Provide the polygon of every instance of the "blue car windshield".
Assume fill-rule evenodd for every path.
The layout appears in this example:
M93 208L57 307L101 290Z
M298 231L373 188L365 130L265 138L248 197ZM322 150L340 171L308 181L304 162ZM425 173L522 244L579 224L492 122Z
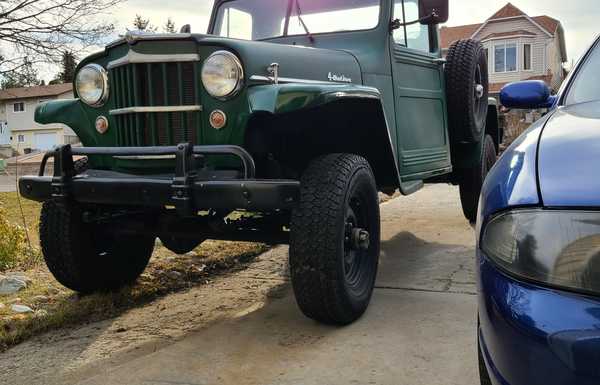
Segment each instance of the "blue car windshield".
M223 3L219 6L212 33L219 36L249 40L261 40L283 36L300 35L308 35L324 33L373 29L378 25L380 10L380 0L232 0Z
M599 40L586 60L569 89L567 99L566 98L567 105L596 101L600 101L600 40Z

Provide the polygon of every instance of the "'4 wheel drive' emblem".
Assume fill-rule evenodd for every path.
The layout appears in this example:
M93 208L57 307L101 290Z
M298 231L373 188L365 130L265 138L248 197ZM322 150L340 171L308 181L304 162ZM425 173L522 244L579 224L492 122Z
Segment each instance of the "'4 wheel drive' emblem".
M328 76L329 81L338 82L352 83L352 79L345 76L346 75L340 74L342 75L336 74L332 74L334 73L330 72L329 71Z

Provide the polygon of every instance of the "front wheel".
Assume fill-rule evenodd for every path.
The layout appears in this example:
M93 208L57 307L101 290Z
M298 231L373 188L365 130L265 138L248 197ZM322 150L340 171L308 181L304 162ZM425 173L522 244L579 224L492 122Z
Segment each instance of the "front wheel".
M290 248L290 273L296 300L302 312L308 317L324 323L343 325L352 323L364 313L371 299L376 277L380 247L380 218L377 189L372 171L367 161L359 156L347 154L331 154L319 158L311 162L301 179L301 192L299 206L292 212Z
M143 235L124 235L118 237L110 231L110 224L88 223L83 220L84 212L78 204L65 202L60 204L56 201L48 201L43 204L40 222L40 243L45 261L50 271L61 284L75 291L85 293L114 290L133 282L144 270L152 254L154 246L154 237Z
M481 156L477 165L471 168L460 170L459 178L460 196L463 212L466 218L471 222L475 222L477 214L479 198L483 184L487 175L497 160L497 154L494 142L490 135L485 135L483 142L481 144Z

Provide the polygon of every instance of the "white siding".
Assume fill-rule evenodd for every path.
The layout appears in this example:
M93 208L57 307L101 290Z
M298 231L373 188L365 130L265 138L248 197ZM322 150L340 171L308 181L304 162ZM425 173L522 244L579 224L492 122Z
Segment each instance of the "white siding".
M74 132L67 126L62 124L54 124L42 125L35 122L34 117L35 109L41 102L59 99L72 99L74 94L70 91L57 96L7 100L5 101L6 111L6 118L12 139L12 147L22 152L24 148L35 148L35 133L47 133L54 132L58 134L58 144L65 143L65 136L75 136ZM24 102L25 106L25 111L21 112L14 112L14 103ZM18 141L19 135L22 135L23 142Z
M562 66L560 53L558 36L551 37L528 19L524 17L515 18L498 21L492 21L483 27L473 38L480 40L485 38L491 34L498 33L514 32L519 31L526 31L535 34L535 36L526 36L502 39L487 40L483 42L484 47L488 49L489 55L489 71L491 83L503 83L524 80L536 76L543 76L548 75L548 70L551 70L554 77L552 86L555 87L562 79ZM518 48L517 61L518 70L515 72L508 72L494 73L494 46L503 43L516 43ZM532 70L524 71L524 59L523 46L530 43L532 47Z

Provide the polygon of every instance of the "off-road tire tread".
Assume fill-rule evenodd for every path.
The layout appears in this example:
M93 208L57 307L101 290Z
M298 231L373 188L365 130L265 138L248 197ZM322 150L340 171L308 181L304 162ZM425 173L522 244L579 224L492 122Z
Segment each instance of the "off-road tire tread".
M477 166L467 169L461 171L459 186L461 205L465 217L472 223L476 221L477 217L478 204L482 186L489 171L495 162L497 156L493 139L490 135L485 135L481 155L481 159Z
M88 158L86 156L74 161L74 165L75 175L80 174L88 170L89 166Z
M65 286L77 292L84 293L115 290L134 281L144 270L150 258L155 243L151 238L141 241L129 239L122 242L120 255L100 262L98 257L85 252L90 250L89 239L82 233L81 212L80 208L74 204L65 203L59 204L55 199L43 203L40 219L40 242L44 258L47 266L56 279Z
M470 39L465 39L454 42L450 47L446 58L445 73L449 132L452 143L464 142L477 143L481 140L486 121L478 131L473 128L477 125L475 120L473 86L473 73L474 67L483 51L483 47L480 42ZM487 100L489 91L487 67L482 69L483 81L485 92L483 97Z
M349 154L330 154L313 160L301 178L300 206L293 211L291 223L290 256L290 269L293 287L297 303L305 315L322 323L341 325L349 324L361 316L365 309L352 309L339 284L345 278L336 265L335 255L342 252L339 245L334 241L337 236L339 217L344 212L340 208L344 203L347 183L357 170L364 169L373 175L369 163L362 157ZM376 199L377 195L373 176L372 178ZM379 212L377 211L377 224L379 227ZM377 256L379 250L377 245Z

